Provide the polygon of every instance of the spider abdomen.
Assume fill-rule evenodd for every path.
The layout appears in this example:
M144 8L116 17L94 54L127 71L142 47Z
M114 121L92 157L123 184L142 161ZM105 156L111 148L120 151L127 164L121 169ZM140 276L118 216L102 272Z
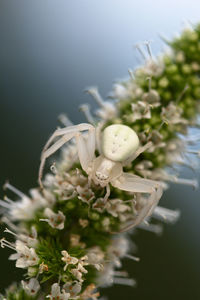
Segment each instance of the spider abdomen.
M133 130L129 127L125 125L117 124L116 124L106 127L103 133L102 148L102 149L104 156L113 161L120 162L122 162L129 158L137 149L139 145L139 139L137 135L134 130Z

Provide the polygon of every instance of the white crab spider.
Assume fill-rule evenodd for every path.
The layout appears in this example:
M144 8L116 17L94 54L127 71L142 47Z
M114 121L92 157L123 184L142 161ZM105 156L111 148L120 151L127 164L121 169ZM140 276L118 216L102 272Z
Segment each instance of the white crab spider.
M159 182L141 178L133 174L123 172L123 166L127 165L153 144L149 141L145 146L141 147L139 145L139 140L137 134L128 126L119 124L111 125L105 128L103 132L101 132L98 126L96 130L91 124L83 123L78 125L66 127L61 129L57 129L47 142L43 150L41 157L41 162L39 170L39 183L42 188L43 186L41 180L44 166L46 159L64 145L68 141L75 137L77 146L80 163L82 168L88 175L89 182L92 180L95 184L107 188L107 191L103 201L107 201L110 194L110 184L115 187L122 190L134 193L141 193L150 194L144 206L140 211L129 228L136 225L142 221L145 217L149 216L155 206L158 202L162 194L161 184ZM96 144L97 144L100 155L96 158L95 154ZM51 145L54 139L60 136L60 137L55 143ZM88 136L82 134L83 130L88 132Z

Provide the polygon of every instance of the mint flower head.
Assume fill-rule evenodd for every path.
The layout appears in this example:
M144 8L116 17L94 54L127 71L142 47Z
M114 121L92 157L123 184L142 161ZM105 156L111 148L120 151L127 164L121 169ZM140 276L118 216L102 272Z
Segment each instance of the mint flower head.
M61 114L60 118L65 127L57 129L46 143L42 152L39 173L39 187L31 190L29 197L8 183L4 186L18 197L17 202L5 197L0 203L3 212L2 221L8 226L4 233L13 235L15 241L11 242L4 236L1 240L1 246L11 248L14 252L9 259L15 261L17 267L25 270L25 279L19 285L11 286L0 299L78 299L100 299L99 288L118 284L135 286L136 282L123 268L123 257L137 262L141 259L135 255L136 247L130 240L128 230L136 228L160 234L163 226L155 220L173 223L179 218L179 210L173 210L158 205L163 192L168 188L168 182L189 185L197 189L198 183L195 178L181 178L178 173L180 164L195 169L198 165L199 151L195 149L196 136L188 133L190 128L199 128L198 118L200 93L200 59L199 54L200 29L199 25L191 30L184 30L182 34L169 43L171 51L156 59L152 57L150 46L146 43L147 54L140 46L136 46L145 59L144 64L134 71L129 71L131 77L114 85L111 100L104 101L95 86L86 90L95 100L99 106L93 117L87 104L80 106L86 117L87 123L75 125L65 116ZM61 155L51 167L51 172L42 177L46 160L60 149L62 150Z

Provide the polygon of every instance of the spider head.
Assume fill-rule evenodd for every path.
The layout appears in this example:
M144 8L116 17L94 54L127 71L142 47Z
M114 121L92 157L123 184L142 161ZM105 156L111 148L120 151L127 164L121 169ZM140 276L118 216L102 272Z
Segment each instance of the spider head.
M116 163L108 159L103 156L100 156L96 158L94 162L93 175L93 180L94 180L96 184L100 184L102 187L107 185L110 181L112 177L113 173L113 169L116 167Z
M97 171L96 170L96 174L95 174L97 179L100 181L104 182L104 181L108 180L109 176L101 172Z
M117 124L107 126L103 132L102 145L102 150L105 157L115 162L122 162L129 158L138 148L139 146L139 139L137 135L134 130L133 130L129 127L125 125Z

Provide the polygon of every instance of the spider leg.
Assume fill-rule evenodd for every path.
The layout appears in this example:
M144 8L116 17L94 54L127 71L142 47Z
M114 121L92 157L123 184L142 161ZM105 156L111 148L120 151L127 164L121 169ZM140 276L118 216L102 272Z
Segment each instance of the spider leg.
M72 134L73 132L76 133L78 131L88 130L94 127L91 125L86 123L82 123L82 124L70 126L63 128L55 130L55 131L48 140L45 145L42 151L42 155L43 154L56 137L61 136L67 134L71 132Z
M130 164L131 162L137 158L140 154L144 152L149 148L152 146L152 142L149 142L143 146L139 147L127 160L123 163L123 166Z
M142 178L133 174L127 173L123 173L121 176L116 179L111 181L111 184L115 187L122 190L135 193L151 193L155 191L155 189L156 189L161 186L161 184L160 182Z
M78 150L78 154L81 165L84 171L88 172L88 168L91 161L94 159L95 155L95 142L96 144L95 137L95 128L93 127L94 128L90 128L88 132L88 136L86 140L85 137L78 132L75 137L76 137L76 141Z
M144 206L133 221L132 222L128 222L123 228L121 228L119 232L124 232L129 230L142 222L146 218L151 215L153 211L160 199L163 191L161 187L159 185L158 189L151 193L149 197L146 199L146 203Z
M121 229L120 232L123 232L128 230L142 222L143 220L151 214L161 197L163 192L162 186L159 182L151 180L140 178L140 177L133 174L125 173L123 173L120 177L112 181L111 184L115 187L122 190L135 193L140 193L151 194L147 197L140 195L140 197L143 197L146 202L144 206L138 213L135 218L132 222L130 222Z
M109 183L106 187L106 193L103 199L104 203L106 204L107 201L109 196L110 196L110 187Z
M68 135L65 135L61 138L54 144L48 149L43 152L42 153L41 157L41 161L39 169L38 181L41 188L43 188L42 180L41 182L44 167L46 159L60 148L69 140L73 137L74 137L74 134L72 133Z
M96 139L97 149L100 155L101 154L102 154L101 144L102 134L102 129L105 124L105 123L106 122L103 121L99 122L96 128Z
M41 164L40 164L38 180L41 188L43 188L42 181L41 182L42 177L43 169L47 158L54 153L60 148L67 142L71 139L76 136L76 139L78 147L78 152L80 160L81 166L83 163L83 169L87 168L89 162L93 159L94 155L95 147L95 129L92 125L83 123L78 125L56 130L54 133L47 142L42 152L41 159ZM84 131L89 129L89 133L87 141L83 140L83 138L80 134L80 131ZM49 147L50 143L51 144L55 137L59 136L63 136L59 140ZM84 152L85 156L81 154Z

